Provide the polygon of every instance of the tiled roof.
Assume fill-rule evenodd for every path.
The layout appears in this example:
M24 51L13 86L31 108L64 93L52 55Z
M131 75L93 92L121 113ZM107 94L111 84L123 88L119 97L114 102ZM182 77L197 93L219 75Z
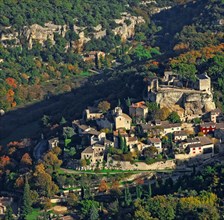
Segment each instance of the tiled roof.
M142 102L133 103L131 106L131 107L136 108L142 108L146 109L147 107L144 101L140 101Z
M174 134L176 136L187 136L187 135L186 131L175 131Z
M201 136L203 137L198 137L199 141L200 139L201 145L207 145L212 144L211 140L207 137L205 136Z
M83 152L82 150L82 153L86 153L91 154L95 151L94 150L92 147L87 147L86 150L85 148Z
M149 138L148 140L152 143L160 143L162 141L158 138Z

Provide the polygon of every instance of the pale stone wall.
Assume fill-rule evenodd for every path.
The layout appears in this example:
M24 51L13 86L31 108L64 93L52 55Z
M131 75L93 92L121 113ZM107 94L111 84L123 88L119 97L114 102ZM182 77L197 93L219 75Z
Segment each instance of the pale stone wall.
M198 155L200 154L195 155L189 154L176 154L175 157L176 160L182 160L197 159L207 159L212 157L212 154L202 154Z
M110 158L108 158L107 166L109 167L113 167L118 168L124 170L157 170L172 169L176 168L176 164L175 164L174 160L168 160L164 162L163 161L154 163L149 165L143 162L137 162L133 164L132 164L128 161L116 161ZM113 161L111 164L108 162Z
M122 116L118 116L115 118L115 122L116 130L120 128L125 128L126 130L130 130L131 126L131 121L121 115Z

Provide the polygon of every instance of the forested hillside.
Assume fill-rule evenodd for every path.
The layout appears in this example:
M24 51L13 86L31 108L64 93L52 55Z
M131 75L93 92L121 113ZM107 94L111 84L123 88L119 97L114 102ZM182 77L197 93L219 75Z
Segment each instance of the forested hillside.
M186 1L182 0L149 2L145 1L125 0L119 1L113 0L109 2L105 0L95 1L73 1L69 0L63 1L20 1L12 0L8 1L0 0L1 15L0 24L0 36L2 45L0 47L0 72L1 76L0 109L9 110L28 103L48 98L52 95L69 91L79 86L83 79L91 75L90 68L101 72L116 67L116 62L123 63L126 70L134 68L148 76L155 74L162 74L163 70L171 68L176 71L184 77L186 70L190 69L190 78L194 80L195 74L207 71L216 81L215 88L222 90L223 86L222 76L218 75L223 71L222 61L223 57L223 0L208 0ZM105 56L99 59L85 60L85 56L92 51L100 51L105 52ZM222 105L222 98L218 91L217 100Z

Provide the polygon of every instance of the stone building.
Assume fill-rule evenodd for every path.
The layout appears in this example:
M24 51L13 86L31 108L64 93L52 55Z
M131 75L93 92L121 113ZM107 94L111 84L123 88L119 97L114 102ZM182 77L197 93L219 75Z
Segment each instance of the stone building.
M193 85L191 87L185 88L183 86L179 86L178 81L174 84L170 85L169 82L167 85L167 79L168 81L170 76L168 72L164 78L161 84L159 84L159 80L155 77L151 79L148 83L148 101L155 102L160 105L161 108L166 107L173 111L178 113L182 120L190 120L197 117L201 118L204 114L211 111L215 109L215 104L213 100L211 85L211 79L206 74L202 74L198 76L197 82Z
M202 74L198 75L197 84L197 89L200 91L204 91L210 93L211 93L211 80L209 76L205 73L206 74Z
M133 117L140 118L146 118L148 113L148 108L145 103L144 101L140 101L142 102L133 103L129 108L129 115Z
M104 156L105 146L97 144L89 147L88 147L83 151L82 151L81 155L81 159L84 159L89 160L91 166L92 165L97 165L97 163L102 163L103 161Z
M115 127L116 130L120 128L125 128L126 130L130 130L131 126L132 120L127 114L123 113L121 108L120 107L116 107L114 111L114 115Z
M83 118L87 120L91 120L98 119L102 117L103 113L101 112L96 108L92 107L88 107L83 113Z

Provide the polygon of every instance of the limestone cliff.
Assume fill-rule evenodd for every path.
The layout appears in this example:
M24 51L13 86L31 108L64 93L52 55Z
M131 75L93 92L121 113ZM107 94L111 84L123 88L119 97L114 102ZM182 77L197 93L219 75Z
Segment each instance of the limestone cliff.
M199 117L203 115L203 114L212 110L215 109L215 102L214 104L212 93L209 93L195 90L185 89L165 88L161 88L157 90L159 91L149 93L149 100L157 102L161 107L167 107L172 111L176 111L183 118L192 119L190 118Z
M135 28L137 24L140 24L145 22L143 18L141 16L135 17L137 16L133 16L127 13L123 13L121 19L115 19L115 23L119 25L119 26L112 30L113 31L115 35L119 35L121 38L121 39L125 41L126 40L129 38L133 37L135 34Z
M24 39L28 42L28 46L31 50L34 41L36 41L43 45L45 41L50 40L54 46L55 43L54 38L56 32L63 37L65 37L65 35L68 30L68 25L56 25L50 22L44 24L44 27L38 24L34 24L30 26L25 26L19 33L14 31L13 27L5 27L4 33L0 33L0 39L2 43L6 46L8 41L15 40L16 44L20 44L20 39ZM93 38L100 39L107 35L106 34L107 30L103 28L101 24L97 25L96 27L92 27L93 31L89 32L86 31L87 27L78 27L74 23L73 30L79 37L77 41L68 42L68 47L75 49L80 52L85 44ZM119 35L124 40L133 37L135 33L136 24L140 24L145 22L143 18L138 16L139 17L133 16L127 13L123 13L121 19L115 19L115 21L119 26L112 30L115 35Z
M55 44L54 38L54 34L57 33L61 35L63 38L65 35L67 30L67 26L65 25L57 25L50 23L46 23L43 27L37 24L34 24L29 27L24 27L22 34L26 39L28 42L28 47L31 49L33 45L33 40L37 40L39 43L43 45L45 41L49 39L52 43L53 44Z

